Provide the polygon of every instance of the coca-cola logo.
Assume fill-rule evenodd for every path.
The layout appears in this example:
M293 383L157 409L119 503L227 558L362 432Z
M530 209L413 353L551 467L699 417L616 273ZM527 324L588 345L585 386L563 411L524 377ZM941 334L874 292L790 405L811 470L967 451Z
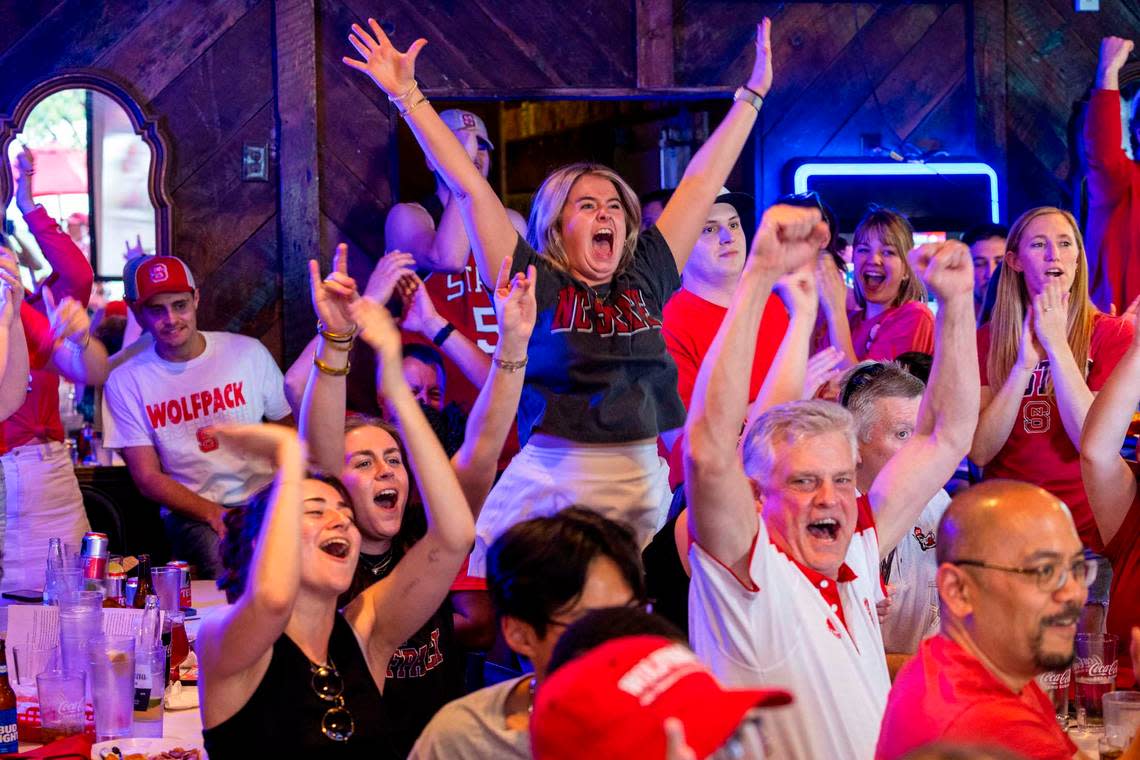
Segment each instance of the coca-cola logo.
M1051 671L1043 673L1037 677L1037 681L1042 688L1054 689L1061 688L1067 688L1071 682L1071 671L1067 669L1060 671Z
M1092 677L1110 678L1115 679L1118 673L1118 661L1115 660L1105 665L1100 656L1094 655L1087 658L1077 658L1075 666L1079 672L1078 675Z

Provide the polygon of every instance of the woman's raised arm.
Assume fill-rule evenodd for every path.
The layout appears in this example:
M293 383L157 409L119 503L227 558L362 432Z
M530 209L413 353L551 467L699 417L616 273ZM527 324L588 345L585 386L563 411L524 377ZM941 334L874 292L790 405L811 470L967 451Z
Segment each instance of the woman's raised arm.
M424 38L416 39L403 54L394 47L377 21L371 17L368 21L370 31L357 24L353 25L349 40L362 59L342 58L345 64L368 75L385 93L409 126L427 158L437 169L461 206L464 222L482 275L485 279L498 272L502 259L513 252L518 235L501 201L471 160L466 150L421 92L415 78L415 60L427 42ZM495 283L484 280L485 285L492 287Z

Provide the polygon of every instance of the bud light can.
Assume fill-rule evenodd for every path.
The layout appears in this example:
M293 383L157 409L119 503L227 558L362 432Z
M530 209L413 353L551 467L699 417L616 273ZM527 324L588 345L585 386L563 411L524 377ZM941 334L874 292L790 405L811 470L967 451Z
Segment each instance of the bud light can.
M103 582L106 576L107 566L109 555L109 541L106 533L88 532L83 537L81 547L81 562L85 584L90 588L103 588Z

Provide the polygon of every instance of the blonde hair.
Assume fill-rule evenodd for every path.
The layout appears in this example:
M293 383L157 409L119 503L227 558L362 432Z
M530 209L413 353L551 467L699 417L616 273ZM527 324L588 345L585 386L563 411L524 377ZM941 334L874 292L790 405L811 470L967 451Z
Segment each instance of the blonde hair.
M875 232L884 245L893 248L903 264L904 272L898 294L889 306L896 307L912 301L925 301L927 297L926 288L910 266L908 253L914 246L914 236L913 229L906 217L890 209L884 208L873 208L865 214L856 227L853 238L853 248L865 243L869 235ZM854 283L854 294L859 308L866 308L866 299L862 291L860 278L856 277Z
M641 222L641 208L636 194L626 181L613 170L603 165L590 163L575 163L557 169L546 178L535 194L528 224L527 242L556 268L566 273L571 274L571 265L562 240L561 216L573 186L583 176L595 176L608 180L614 185L625 214L626 235L616 273L623 271L632 258Z
M986 364L988 383L992 388L1004 384L1017 361L1023 324L1030 297L1022 272L1015 271L1007 262L1002 266L997 287L997 295L990 321L990 341ZM1083 240L1076 220L1069 212L1055 207L1037 207L1024 212L1012 225L1006 244L1006 255L1017 253L1019 245L1029 223L1039 217L1051 214L1062 215L1070 226L1078 249L1077 267L1071 288L1067 319L1068 343L1081 374L1086 374L1093 322L1098 311L1089 298L1088 267ZM1047 385L1046 394L1053 395L1053 385L1051 375Z
M804 438L835 432L842 433L849 441L854 462L858 456L854 417L848 410L833 402L821 400L800 400L777 405L768 410L755 420L744 432L741 454L746 475L752 480L763 483L769 479L775 464L774 443L779 441L789 444L797 443Z

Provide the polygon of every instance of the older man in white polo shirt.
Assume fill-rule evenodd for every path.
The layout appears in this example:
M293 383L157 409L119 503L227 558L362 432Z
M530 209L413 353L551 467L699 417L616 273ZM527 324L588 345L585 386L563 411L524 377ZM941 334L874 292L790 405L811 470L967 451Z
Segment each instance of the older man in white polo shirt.
M746 413L748 375L760 316L777 278L814 258L821 234L818 211L777 205L765 212L733 303L699 375L686 428L686 484L694 546L691 551L690 636L695 649L719 677L736 686L765 684L793 691L795 705L773 713L765 725L766 741L779 758L872 758L890 685L875 604L883 596L878 572L881 552L895 544L966 453L976 422L979 381L973 346L972 271L968 251L960 242L926 246L912 252L912 263L939 301L934 368L915 434L886 464L867 495L856 498L856 442L850 413L832 402L810 401L779 405L762 415L745 431L742 453L735 443Z

